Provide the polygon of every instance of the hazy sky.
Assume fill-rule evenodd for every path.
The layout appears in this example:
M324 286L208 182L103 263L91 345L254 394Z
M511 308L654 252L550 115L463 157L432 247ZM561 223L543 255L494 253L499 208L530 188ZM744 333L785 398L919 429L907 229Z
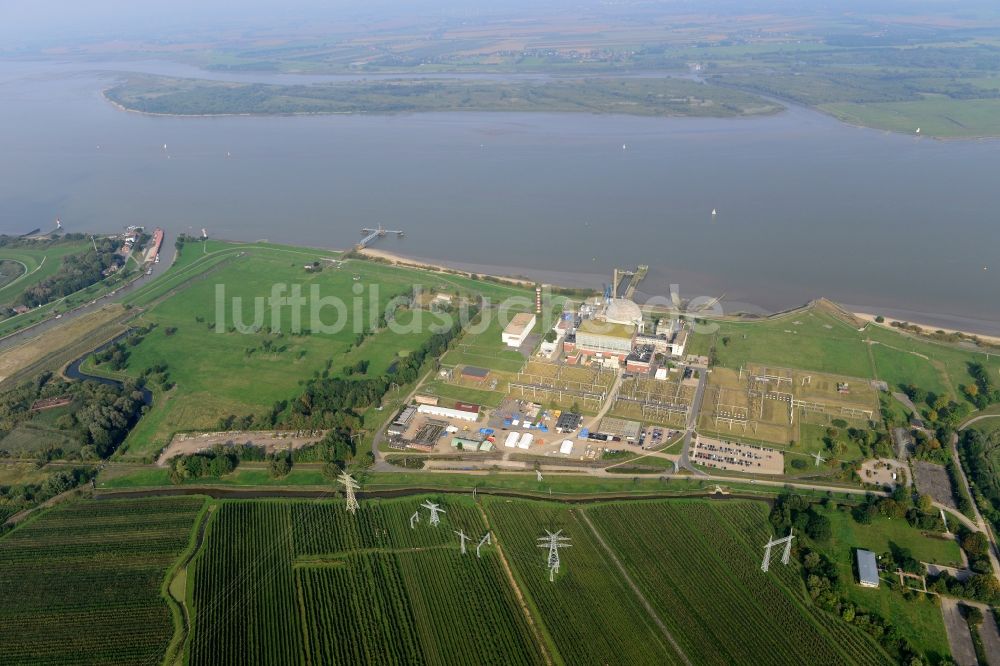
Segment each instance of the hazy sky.
M857 16L859 11L952 13L971 12L993 5L995 0L583 0L0 0L0 50L22 47L52 46L80 41L116 39L163 39L205 31L219 31L225 28L278 30L288 27L315 27L319 29L339 23L356 24L358 19L460 17L500 13L530 16L533 12L561 10L618 15L655 8L690 13L774 12L807 13L817 11L849 12Z

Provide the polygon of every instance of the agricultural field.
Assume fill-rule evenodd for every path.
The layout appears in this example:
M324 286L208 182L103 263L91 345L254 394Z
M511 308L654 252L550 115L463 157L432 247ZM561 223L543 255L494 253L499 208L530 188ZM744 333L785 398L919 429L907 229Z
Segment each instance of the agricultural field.
M0 625L4 639L0 643L0 664L159 664L174 635L173 614L161 591L167 570L189 544L196 519L205 502L200 498L157 498L137 500L78 501L58 506L27 522L0 540Z
M453 530L462 529L477 542L486 531L482 516L470 499L451 498L441 503L446 512L439 527L430 526L424 509L421 523L411 530L409 519L424 497L365 502L355 518L345 512L340 502L223 502L210 524L205 545L195 564L194 585L195 629L189 652L190 664L242 663L249 652L270 663L345 663L351 661L374 663L505 663L542 664L541 646L505 577L496 548L484 546L481 559L475 556L475 541L463 557Z
M809 605L794 564L784 568L776 558L769 576L760 571L760 542L771 535L764 504L731 501L719 506L695 500L647 505L605 505L591 512L595 524L618 554L627 570L671 629L687 655L698 664L773 663L880 663L885 655L866 637L832 617L825 617ZM657 553L664 552L634 536L658 529L676 536L670 543L668 562L657 562ZM732 617L741 618L735 631Z
M680 500L603 504L581 509L558 505L489 498L485 506L519 580L533 600L558 649L568 663L611 661L617 663L673 663L682 660L657 622L662 622L685 656L694 663L883 663L887 657L870 640L843 623L814 609L808 601L796 566L775 566L770 577L760 573L759 542L771 535L764 504L731 501L719 506L702 501ZM562 554L562 567L553 586L545 577L545 562L534 550L530 538L557 528L572 539L572 547ZM653 614L644 609L595 536L590 523L611 549L653 609ZM594 626L624 628L614 631L594 631ZM614 597L622 602L608 605L604 600Z
M446 511L435 528L420 505L428 496L363 501L356 517L346 512L341 500L215 500L202 541L172 594L184 599L193 624L182 645L185 664L244 663L248 653L265 663L387 663L554 664L597 663L675 664L882 664L889 658L862 632L811 605L796 560L784 567L775 555L769 574L760 572L760 544L772 534L765 503L745 500L718 502L696 499L647 500L579 505L481 496L479 504L467 495L432 498ZM205 501L199 498L159 499L80 501L56 507L0 539L0 589L17 604L0 607L0 620L19 631L0 644L2 663L156 663L186 635L171 624L171 611L162 595L167 571L192 542L193 527ZM876 548L896 538L918 557L941 563L956 554L907 526L854 526L836 522L828 550L839 566L848 558L844 579L850 582L850 546ZM569 537L569 548L561 550L561 567L550 583L546 551L537 545L546 530ZM906 633L929 622L929 630L943 631L920 604L907 603L895 621ZM882 612L880 600L869 594L855 603ZM941 648L933 631L920 645L929 652ZM494 539L476 555L476 543L488 530ZM471 538L466 555L460 552L458 529ZM831 510L831 518L850 516ZM410 526L415 510L421 521Z

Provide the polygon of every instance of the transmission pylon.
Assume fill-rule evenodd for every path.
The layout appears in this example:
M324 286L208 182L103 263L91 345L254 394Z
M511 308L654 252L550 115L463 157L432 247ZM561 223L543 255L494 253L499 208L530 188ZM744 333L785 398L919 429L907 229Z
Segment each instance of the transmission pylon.
M415 526L419 523L420 519L419 509L410 518L410 525L411 529L415 529Z
M436 527L440 522L439 515L447 512L439 507L441 506L428 500L421 504L420 506L429 510L430 513L429 524Z
M536 478L538 482L544 481L543 480L543 476L540 470L536 470Z
M779 539L771 539L765 546L765 553L761 569L764 573L768 571L771 557L771 550L773 546L784 544L785 546L781 559L782 564L786 565L789 563L791 546L791 542L794 537L791 528L787 537Z
M356 498L355 492L360 486L346 471L342 471L337 481L344 486L344 490L346 497L346 510L354 515L360 507L359 503Z
M453 532L459 537L461 545L460 546L462 555L466 555L466 542L471 540L471 538L464 534L464 530L463 530Z
M554 575L559 572L560 564L559 548L566 548L571 547L568 537L561 536L562 530L553 533L545 530L547 536L538 538L539 543L537 547L549 549L547 564L549 569L549 578L550 582L554 582Z
M483 545L488 545L492 543L491 532L488 531L485 535L479 542L476 548L476 552L477 558L481 558L480 550Z
M816 466L819 466L821 463L826 461L826 459L821 456L819 451L818 451L814 453L815 463Z

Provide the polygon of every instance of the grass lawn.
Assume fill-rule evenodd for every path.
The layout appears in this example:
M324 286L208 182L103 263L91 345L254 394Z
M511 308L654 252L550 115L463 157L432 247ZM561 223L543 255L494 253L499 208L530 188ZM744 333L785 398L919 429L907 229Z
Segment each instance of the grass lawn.
M995 381L1000 381L1000 356L995 353L987 354L979 350L959 348L953 345L922 339L899 333L887 327L870 324L866 329L865 333L870 339L882 343L873 346L879 378L898 383L918 383L922 377L931 382L925 364L918 364L911 370L907 364L915 362L907 360L894 367L895 357L889 357L889 364L879 362L879 355L884 351L878 348L884 346L892 347L896 351L913 352L914 359L921 360L920 356L927 357L931 365L938 370L939 380L935 383L940 387L945 381L954 396L961 396L960 385L973 383L968 371L968 365L973 362L981 363L988 368Z
M836 103L819 105L821 108L845 122L912 134L920 127L922 135L942 137L975 137L1000 135L1000 100L992 99L957 100L938 95L928 95L922 100L878 103Z
M904 519L896 520L878 517L869 525L858 524L847 511L825 510L822 512L831 520L833 535L826 550L839 565L846 566L848 574L852 565L852 548L863 548L879 554L890 551L890 544L910 550L915 558L921 561L952 566L961 566L960 550L956 540L937 538L912 527Z
M912 600L904 600L898 589L890 588L888 582L884 580L878 589L863 588L859 585L848 583L844 590L846 598L858 606L886 618L920 651L929 656L945 657L950 654L950 649L940 607L931 596L922 595Z
M154 323L158 325L139 345L132 347L125 373L137 377L147 368L165 364L174 387L166 392L156 384L154 406L131 433L121 454L125 459L147 460L166 444L175 431L213 429L222 416L260 414L278 401L294 399L304 381L325 371L335 377L360 360L368 361L367 377L385 374L397 361L419 348L443 322L440 314L425 310L399 310L394 325L355 344L359 332L371 329L392 298L410 294L415 284L434 292L472 294L476 288L496 297L531 293L523 288L362 260L348 260L339 268L327 260L339 256L328 251L263 244L232 244L208 241L186 243L177 262L164 277L130 296L131 304L148 308L137 321L139 325ZM268 300L277 284L283 297L298 292L305 299L298 320L288 304L273 313ZM321 261L322 271L307 271L303 265Z
M719 365L735 369L752 362L777 367L794 368L864 378L872 378L872 370L862 335L848 324L825 312L814 309L806 312L798 312L778 318L753 322L719 322L715 348ZM694 343L697 348L704 348L704 340ZM703 333L693 338L705 337Z
M9 304L27 288L36 284L49 277L58 271L65 256L84 251L88 245L88 241L64 241L54 243L46 247L31 248L23 247L0 248L0 261L10 261L20 263L23 272L0 288L0 304Z
M911 527L903 520L877 519L870 525L862 525L854 521L848 511L822 510L831 519L833 536L823 548L838 567L846 597L856 604L889 620L923 652L945 656L950 652L939 606L929 599L905 601L899 591L891 587L890 577L885 573L879 589L863 588L855 582L853 570L853 548L863 548L879 554L890 551L890 544L909 549L919 561L950 565L960 564L960 554L957 542L924 535L921 531Z
M281 250L250 250L219 267L209 279L189 282L185 288L158 303L140 318L139 324L159 324L139 345L130 348L127 373L137 377L145 369L163 363L176 386L169 393L157 395L152 411L129 437L125 457L142 457L161 448L174 430L213 428L221 416L262 412L276 401L294 398L302 381L325 370L329 361L332 376L362 358L370 362L368 375L383 374L396 360L418 348L431 335L430 320L411 332L386 331L368 338L357 348L353 341L363 321L397 294L408 292L409 284L390 274L379 276L378 293L367 294L355 311L346 311L345 326L339 332L292 335L292 308L284 307L273 324L289 333L260 331L252 334L229 330L238 316L233 297L243 299L242 323L249 325L253 320L251 305L254 299L270 295L272 284L300 285L306 295L315 284L321 296L337 295L351 305L353 280L351 272L329 268L316 274L304 271L300 257L293 262ZM224 331L217 331L216 285L226 288ZM329 307L319 313L324 326L338 321L339 314ZM403 328L412 323L413 312L401 312L397 320ZM266 327L272 324L269 308L260 308L261 321ZM301 329L314 326L304 307Z
M500 320L495 311L483 312L484 317L489 317L488 325L479 330L468 331L456 346L445 354L442 359L442 364L451 366L464 365L472 365L506 372L517 373L525 363L525 359L519 351L512 349L502 342L501 335L503 331Z
M860 378L878 378L889 383L892 390L898 390L899 385L913 383L929 391L956 397L961 397L960 385L972 383L967 366L972 362L984 363L992 373L1000 373L1000 355L919 338L901 333L888 327L871 324L860 332L849 324L821 309L814 308L805 312L797 312L776 318L752 322L717 321L718 329L715 333L692 334L687 349L706 355L714 342L718 365L734 369L753 363L789 368L825 372ZM870 345L874 369L869 354L867 339L877 344Z
M911 383L937 395L946 395L955 398L954 389L946 380L946 375L942 367L935 367L935 361L908 351L902 351L884 344L874 344L871 349L875 360L878 377L889 384L891 391L899 391L900 387Z

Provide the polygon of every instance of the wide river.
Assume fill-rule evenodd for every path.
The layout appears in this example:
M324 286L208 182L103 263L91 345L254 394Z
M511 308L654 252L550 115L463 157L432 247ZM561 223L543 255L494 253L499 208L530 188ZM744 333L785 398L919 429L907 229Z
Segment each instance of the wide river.
M794 108L776 116L752 119L671 119L573 114L444 113L388 116L236 117L194 118L151 117L117 110L100 95L122 69L207 78L208 73L172 63L50 63L0 62L0 232L16 234L50 226L60 216L67 231L115 231L130 223L164 227L169 234L207 229L212 236L243 240L262 239L327 247L348 247L360 237L359 227L378 225L406 230L406 239L384 238L375 247L416 257L600 289L614 266L650 265L642 294L666 295L674 282L684 297L724 295L725 310L779 310L821 296L873 312L988 333L1000 333L1000 141L941 141L854 128L809 110ZM297 80L289 75L213 75L217 78L270 81Z

